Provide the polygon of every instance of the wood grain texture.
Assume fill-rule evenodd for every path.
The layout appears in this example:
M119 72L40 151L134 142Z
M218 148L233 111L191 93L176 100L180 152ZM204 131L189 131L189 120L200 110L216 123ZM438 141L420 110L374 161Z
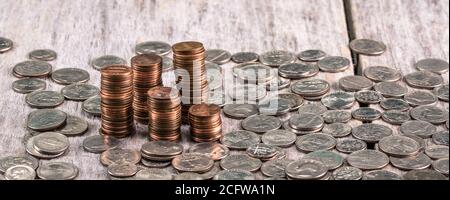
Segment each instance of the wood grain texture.
M154 0L150 1L138 0L1 0L0 5L0 35L12 39L15 43L14 50L0 55L0 91L2 95L0 110L0 157L25 153L22 139L27 133L24 126L27 114L33 110L27 106L22 95L12 91L11 84L16 79L12 75L12 67L17 63L27 59L27 53L37 48L49 48L58 52L58 60L50 62L54 68L75 67L87 70L91 75L90 84L100 85L100 73L88 65L93 58L107 54L117 55L128 60L134 55L133 48L136 43L152 40L174 43L187 40L197 40L203 42L206 48L223 48L231 52L252 51L259 53L275 49L281 49L296 52L312 48L321 49L331 55L351 57L348 47L348 36L343 2L332 0L263 0L259 1L249 0L232 0L228 1L210 0L185 1L165 0ZM81 116L89 121L89 130L84 136L70 138L70 150L68 154L53 161L72 162L81 169L78 179L106 179L106 168L99 163L99 155L86 152L80 147L85 136L96 135L101 121L82 112L80 102L67 101L58 108L72 115ZM148 139L145 135L146 127L139 125L137 134L130 138L124 139L121 146L125 148L139 149ZM336 74L322 73L318 76L333 83L333 90L337 89L336 81L341 77L354 74L353 67L344 72ZM235 65L230 63L223 66L225 91L232 88L233 78L230 68ZM240 121L223 117L223 129L226 133L240 128ZM288 159L298 159L304 155L292 147L288 151ZM188 127L183 127L183 145L187 148L191 143L188 136ZM58 91L63 87L47 79L48 89ZM164 83L170 85L173 80L173 74L164 73ZM353 126L359 123L351 121Z
M365 38L383 41L388 47L387 51L382 55L373 57L369 56L358 56L358 73L362 72L367 67L380 65L387 66L397 69L404 75L417 71L413 64L424 58L437 58L449 61L449 1L445 0L400 0L396 1L382 0L365 1L361 0L346 0L351 9L354 34L356 38ZM375 122L389 126L394 130L395 134L399 134L399 126L391 125L381 120ZM437 107L448 110L448 102L438 101ZM408 86L405 82L399 83L408 88L409 92L415 91L416 89ZM449 76L448 72L442 75L447 85ZM406 173L389 166L386 169L391 169L401 174ZM371 106L383 112L383 109L378 105ZM427 145L433 145L431 139L427 139ZM439 130L445 130L447 129L440 125Z

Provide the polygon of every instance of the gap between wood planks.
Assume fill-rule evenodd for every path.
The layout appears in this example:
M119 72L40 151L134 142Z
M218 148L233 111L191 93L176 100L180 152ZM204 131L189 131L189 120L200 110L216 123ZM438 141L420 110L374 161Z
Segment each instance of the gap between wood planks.
M352 40L356 39L356 36L354 27L352 11L351 6L351 0L343 0L345 19L346 17L346 24L347 32L349 40L349 44ZM358 55L354 53L350 50L351 54L352 62L354 65L354 74L357 75L362 75L362 71L360 67L358 56Z

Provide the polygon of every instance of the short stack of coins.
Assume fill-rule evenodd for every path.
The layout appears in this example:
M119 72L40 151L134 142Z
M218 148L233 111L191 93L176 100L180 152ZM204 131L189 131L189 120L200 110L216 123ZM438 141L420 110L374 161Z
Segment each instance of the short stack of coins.
M205 60L206 58L205 50L202 43L196 42L181 42L181 43L174 44L172 48L174 56L174 65L177 78L177 83L180 90L181 88L182 114L183 112L182 119L183 123L189 123L188 114L190 106L197 104L206 103L208 98L208 86L206 74Z
M133 74L132 69L126 66L117 66L109 66L101 70L101 117L102 125L101 130L103 134L121 138L126 137L133 133L133 110L132 106L133 96Z
M149 89L162 84L162 80L161 76L162 72L162 58L155 54L143 54L135 56L131 60L131 64L133 71L133 94L134 98L133 101L134 119L138 122L142 124L148 124L149 118L148 106L147 101L148 94L147 93Z
M198 104L190 107L189 112L189 118L191 134L192 140L196 142L211 142L219 140L222 136L222 132L221 109L218 105L213 104L207 105L209 104Z
M149 134L151 139L156 141L160 140L175 141L180 138L181 114L181 102L179 94L177 90L169 87L164 87L158 86L151 88L148 92L149 126Z

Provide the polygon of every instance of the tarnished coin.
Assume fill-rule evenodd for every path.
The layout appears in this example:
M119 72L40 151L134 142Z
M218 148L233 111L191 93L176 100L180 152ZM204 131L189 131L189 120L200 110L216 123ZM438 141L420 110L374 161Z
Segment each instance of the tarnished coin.
M19 155L21 156L9 156L1 158L0 159L0 173L5 173L6 170L14 166L21 165L28 166L32 168L34 170L38 168L39 163L37 159L33 157L24 155Z
M40 152L45 154L56 155L66 151L69 147L70 144L68 139L66 136L59 133L53 132L46 132L33 137L35 138L34 139L33 144L35 149Z
M286 166L286 173L289 178L297 180L312 180L319 179L323 177L327 174L328 170L326 166L321 162L316 160L306 159L302 159L302 160L290 163Z
M449 85L447 84L445 85L444 85L437 87L433 90L434 93L440 100L448 102L449 100Z
M259 112L258 106L254 104L228 104L224 106L223 111L225 115L231 118L238 119L242 119L255 115L257 115Z
M328 111L327 107L326 107L321 103L305 103L307 104L303 104L298 110L298 113L302 114L303 113L309 113L313 114L320 115Z
M173 178L173 174L168 171L169 170L163 169L147 168L149 169L144 169L140 170L135 174L134 179L137 180L172 180Z
M391 156L398 157L406 157L415 155L419 153L420 149L420 144L414 140L408 137L402 136L389 136L381 139L378 144L379 149L385 153Z
M375 143L381 140L382 138L390 136L394 133L393 132L389 127L380 124L366 123L353 128L352 131L352 135L356 138L364 141L370 143Z
M287 64L295 62L297 60L296 56L292 53L287 51L277 50L273 50L275 51L270 51L262 54L259 59L262 64L274 67L276 67L280 66L284 64Z
M247 118L242 121L241 124L242 128L248 131L250 131L261 134L266 132L279 129L282 125L282 124L279 118L271 116L261 115L255 115Z
M240 101L251 102L257 102L265 97L266 97L267 93L266 89L264 86L251 84L248 84L244 85L237 85L233 87L229 92L228 90L228 95L234 100L236 100L241 103Z
M57 54L54 50L48 49L37 49L32 51L28 54L29 58L35 60L48 61L52 61L56 59L57 58Z
M446 122L449 118L449 112L432 105L425 105L423 106L419 106L415 108L413 108L410 112L410 114L413 119L420 120L432 123L433 124L442 124Z
M305 152L311 152L323 150L329 150L334 148L336 144L336 140L331 136L326 134L314 133L316 134L311 134L298 137L295 143L298 150Z
M363 173L362 170L359 169L354 167L349 166L345 166L337 169L332 173L333 180L359 180L363 177Z
M331 111L327 111L322 114L321 115L325 122L328 123L346 123L350 121L352 117L350 112L342 110L329 110Z
M204 180L202 176L198 173L186 172L185 172L175 175L174 180Z
M402 124L399 129L402 134L407 135L413 135L418 136L422 138L428 138L430 137L436 132L437 128L436 126L428 122L424 121L416 120L411 120L413 121L409 121Z
M449 158L449 148L448 146L438 145L434 145L432 146L428 146L425 150L425 154L427 155L431 158L436 160L439 159L445 158Z
M351 63L350 60L344 57L336 56L329 56L331 57L326 57L320 60L317 64L321 71L333 73L341 72L346 70L350 67Z
M367 91L359 91L354 95L356 100L360 103L365 104L376 104L380 103L383 99L383 97L379 92L370 90L365 90Z
M95 96L94 96L87 99L82 103L82 107L83 111L87 112L88 113L96 116L100 116L101 114L101 99L99 95Z
M227 133L220 139L220 142L226 146L231 149L240 150L245 150L252 145L260 143L261 139L260 136L253 132L241 130L238 130Z
M172 161L172 166L177 170L180 172L194 172L201 173L209 171L214 165L214 161L207 155L196 153L185 153L175 157ZM228 158L227 156L225 159ZM222 161L224 160L223 158Z
M217 64L222 65L230 61L231 59L231 55L228 51L220 49L210 49L206 51L206 60Z
M282 77L290 79L298 79L311 77L317 75L319 72L319 67L318 69L317 65L300 63L299 63L292 63L288 64L282 65L278 68L278 74Z
M439 74L445 74L449 69L449 64L448 62L441 59L431 58L426 58L428 59L419 60L416 64L415 62L415 67L419 70L423 71L427 71Z
M271 99L263 101L258 105L260 115L267 115L276 116L283 115L287 113L291 110L290 103L288 100L281 98L271 98Z
M412 87L418 88L429 89L433 89L442 85L443 85L443 80L442 76L431 72L425 71L421 71L417 72L414 72L405 76L405 82Z
M276 76L276 77L267 83L266 84L266 90L269 91L276 91L284 89L289 87L291 83L291 81L292 80L288 79L278 76Z
M259 59L259 55L257 53L251 52L240 52L236 53L231 56L231 60L236 63L240 64L240 63L257 62Z
M374 121L380 118L381 116L381 112L373 108L367 107L361 107L352 111L352 117L355 119L365 122L369 122Z
M26 95L25 100L28 105L35 108L52 108L56 107L60 105L64 102L64 97L61 93L54 91L36 91Z
M143 42L136 45L135 48L135 53L139 55L142 54L156 54L160 56L162 56L166 55L170 53L172 49L171 45L164 42L156 41L146 41L148 42Z
M430 92L426 91L417 90L407 94L404 96L404 100L410 104L412 106L429 105L435 104L438 100L438 99L435 95Z
M15 92L24 94L29 93L40 90L45 90L46 88L46 82L42 80L35 78L23 78L25 79L20 79L13 82L12 84L12 88Z
M100 91L96 86L84 83L75 83L70 85L63 87L61 91L61 92L64 97L70 100L81 101L85 100L91 97L98 95Z
M262 143L258 143L260 144L254 144L249 147L246 151L249 156L255 158L263 160L269 160L275 156L277 152L274 146L269 145Z
M141 153L140 155L139 151L128 149L116 148L112 148L114 149L109 149L105 151L101 154L100 159L101 162L104 166L108 166L115 163L115 164L128 163L136 164L140 162L141 158Z
M437 160L432 163L433 169L440 173L445 175L448 176L449 174L449 158L445 158Z
M379 41L377 41L369 39L356 39L352 41L351 41L349 46L351 50L355 53L370 56L375 56L383 54L386 50L387 48L385 44Z
M226 170L220 171L215 177L214 175L214 180L254 180L256 179L254 175L250 172L244 170L234 169L232 170Z
M316 62L326 57L327 55L324 51L315 49L309 49L311 50L306 50L299 53L297 57L301 60L307 62Z
M29 113L27 123L27 127L33 130L38 131L46 131L53 130L61 126L66 122L67 114L62 111L54 109L39 109L41 110L36 110Z
M447 180L447 178L442 174L436 171L428 169L425 169L421 170L412 170L406 173L403 177L406 180Z
M208 83L208 87L210 90L214 90L222 87L223 85L222 68L218 65L214 63L207 62L206 65L206 78Z
M290 126L295 129L303 131L312 131L320 129L324 126L324 122L323 118L319 115L308 113L303 113L301 114L293 114L289 120Z
M56 132L58 132L64 135L69 136L76 136L84 134L88 129L88 125L87 121L79 117L68 115L67 117L65 126L61 129Z
M166 157L175 156L181 154L183 151L183 146L180 144L174 142L166 141L152 141L146 143L142 145L141 152L147 155L154 156L162 157Z
M343 123L334 123L332 124L327 124L323 127L322 132L322 133L331 135L332 136L336 138L346 137L346 136L350 135L352 131L352 127L350 125Z
M13 74L18 77L43 77L47 76L51 73L52 69L52 67L49 63L42 61L25 61L15 65L13 69Z
M440 145L450 146L449 145L449 132L448 130L446 131L440 131L436 133L435 132L432 136L432 140L435 144Z
M304 104L304 99L299 95L291 93L281 93L283 94L278 94L278 97L284 99L288 100L289 103L291 108L290 111L294 111L299 109L298 108Z
M391 98L385 98L387 99L383 99L380 103L380 105L383 109L388 110L406 111L410 109L410 105L405 101L401 99Z
M347 158L347 163L352 166L363 170L371 170L380 169L388 165L389 161L389 157L385 154L381 152L374 150L362 150L360 151L354 152L350 154Z
M339 80L339 85L343 90L351 92L356 92L362 90L369 90L372 88L373 84L373 83L371 80L364 77L355 75L356 76L348 76L344 77Z
M142 164L147 167L152 168L163 168L167 167L171 165L171 161L154 161L143 158L142 157L141 162Z
M403 86L396 82L379 82L381 83L377 83L374 87L375 91L376 91L383 95L384 97L389 98L393 97L394 98L398 98L402 97L407 94L408 90L407 88Z
M324 80L320 79L305 79L293 83L291 86L291 91L296 94L300 95L303 97L310 97L321 96L327 93L330 89L330 83Z
M9 168L5 171L5 180L34 180L36 176L36 173L34 169L29 166L25 165L16 165Z
M50 162L42 164L41 165L37 170L37 174L40 179L47 180L71 180L75 179L78 175L79 174L79 170L75 165L71 163L61 162Z
M263 143L268 145L282 147L288 147L294 144L296 140L296 134L292 132L284 130L275 130L267 132L261 136L263 137L261 138Z
M231 155L225 158L220 161L220 165L222 169L229 170L238 169L247 171L252 172L258 171L260 168L262 164L261 160L254 158L244 154L238 154L234 155Z
M390 124L396 125L400 125L410 120L411 118L408 112L405 112L393 110L391 110L383 112L381 116L383 120L384 121Z
M127 63L124 59L116 56L110 55L106 55L93 59L91 62L91 64L93 68L100 71L103 68L113 65L123 65Z
M133 176L137 173L138 169L138 168L135 164L129 163L123 163L117 164L116 163L109 165L107 168L108 174L114 177L129 177Z
M328 94L322 97L321 101L323 105L324 105L328 108L334 110L339 110L351 108L354 104L355 103L355 99L354 94L346 92L341 91L337 91Z
M4 53L12 49L13 47L13 42L9 39L2 37L0 37L0 53Z
M63 69L54 70L56 71L52 72L51 77L53 81L59 84L68 85L75 83L84 83L88 81L89 81L90 77L89 73L85 70L76 68L61 68Z
M93 153L101 153L109 149L113 149L118 147L119 143L119 140L113 137L108 136L104 135L93 135L95 136L90 136L85 138L83 141L83 148L87 151Z
M225 146L221 144L215 143L197 143L190 147L188 151L190 153L198 153L202 154L207 155L213 159L215 161L221 160L222 159L229 155L229 149Z
M336 149L341 152L346 153L352 153L358 151L367 149L367 145L364 141L356 139L342 139L344 140L339 140L336 145Z
M393 172L392 172L385 170L376 170L368 172L364 175L362 180L403 180L403 178L399 175Z
M35 136L30 138L29 138L26 144L26 152L31 155L37 158L44 159L51 159L56 158L61 156L66 152L64 151L58 154L46 154L42 153L35 149L34 141L34 137L37 137Z
M402 73L397 70L389 67L383 66L373 66L365 69L364 72L363 72L365 76L375 82L394 82L400 80L402 77Z
M293 161L287 160L280 160L276 159L278 160L272 160L264 163L261 167L261 172L264 176L269 177L284 177L286 176L285 169L287 165L288 164Z
M343 165L344 161L344 158L340 155L331 151L316 151L307 154L302 158L305 159L310 159L319 161L323 163L328 169L329 170L334 170L338 168Z
M400 169L405 170L414 170L425 169L429 167L432 163L431 159L423 153L416 154L418 155L407 157L402 158L394 157L390 157L390 161L393 166Z
M265 65L258 63L243 63L233 67L232 69L234 76L244 81L246 81L252 83L263 83L268 82L273 79L277 76L277 74L275 70Z

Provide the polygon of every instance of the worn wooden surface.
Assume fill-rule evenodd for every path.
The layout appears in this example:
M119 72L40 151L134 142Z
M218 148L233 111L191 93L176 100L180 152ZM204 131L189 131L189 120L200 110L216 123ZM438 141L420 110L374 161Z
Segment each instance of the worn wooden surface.
M90 71L91 77L89 83L99 85L101 75L88 64L91 59L106 54L113 54L129 60L134 54L133 49L136 43L149 40L165 41L171 44L186 40L197 40L203 42L206 48L223 48L231 52L252 51L259 53L275 49L281 49L296 52L312 48L325 50L329 55L335 55L352 58L347 46L350 39L347 25L344 1L328 0L232 0L228 1L210 0L200 0L193 2L169 0L118 0L114 1L104 0L2 0L0 6L0 36L12 39L15 43L15 49L0 56L0 91L2 95L0 110L0 157L18 154L25 152L22 138L27 134L24 126L27 114L33 110L26 105L23 96L12 91L11 84L16 79L11 75L13 65L26 59L27 53L38 48L50 48L58 52L58 59L51 62L55 69L67 67L77 67ZM448 1L413 1L355 1L351 1L351 10L360 14L353 14L354 22L364 27L372 24L373 29L355 28L360 37L369 37L384 41L392 48L377 62L406 70L417 57L438 57L448 60L448 25L441 25L441 21L448 20ZM100 125L99 120L83 113L79 102L66 101L59 109L76 116L82 116L88 120L91 129L83 136L70 138L71 147L68 154L55 160L59 161L72 162L80 168L79 179L106 179L106 170L99 162L99 155L84 152L80 144L86 136L95 135ZM146 139L144 126L139 126L139 133L130 138L124 139L121 146L125 148L139 149ZM322 73L318 76L333 83L333 90L337 89L336 81L341 77L355 74L351 68L339 74ZM381 16L380 11L374 12L370 18L365 19L368 7L363 5L366 2L380 10L389 8L392 16ZM229 63L223 66L226 91L232 88L231 68L235 64ZM240 121L223 117L225 133L240 128ZM288 159L299 159L304 155L291 146L288 150ZM415 35L418 30L424 31L424 36L418 40L410 39L403 41L402 34ZM186 148L190 145L188 129L183 127L183 143ZM58 91L63 87L48 80L48 90ZM170 85L173 78L172 74L164 73L164 84ZM410 27L411 33L402 32L403 27ZM441 9L438 15L434 16L428 9L434 11ZM350 125L355 126L360 122L352 121ZM428 3L435 3L432 7L428 8ZM398 30L398 33L384 30ZM397 20L402 14L403 21ZM367 19L375 20L368 23Z

